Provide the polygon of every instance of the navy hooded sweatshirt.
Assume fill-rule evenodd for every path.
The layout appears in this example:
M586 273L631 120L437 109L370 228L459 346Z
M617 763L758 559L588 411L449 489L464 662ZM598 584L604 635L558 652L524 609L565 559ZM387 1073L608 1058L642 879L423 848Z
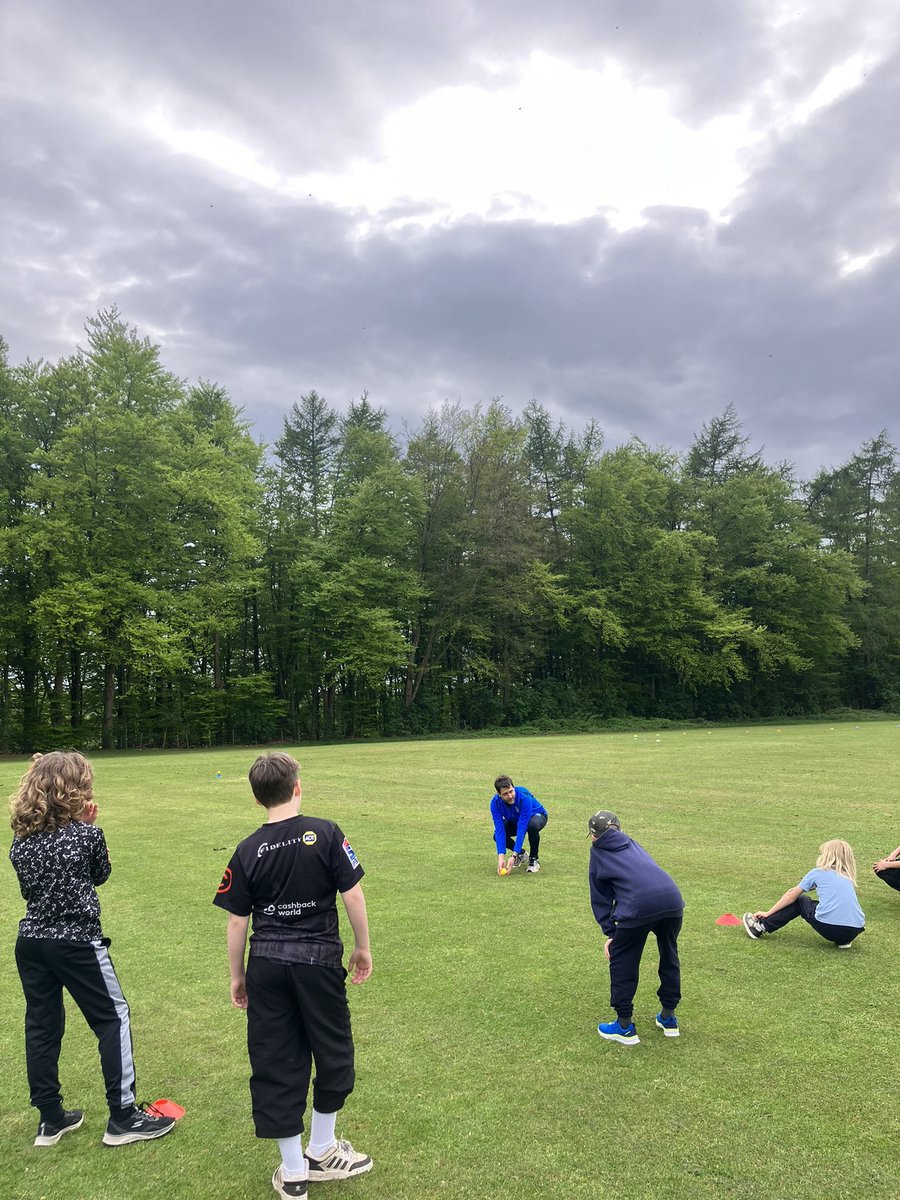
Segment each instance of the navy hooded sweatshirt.
M607 937L613 937L617 925L632 927L651 923L656 920L677 915L684 907L684 900L675 882L638 843L618 829L609 828L592 844L589 860L589 878L591 905L596 919Z

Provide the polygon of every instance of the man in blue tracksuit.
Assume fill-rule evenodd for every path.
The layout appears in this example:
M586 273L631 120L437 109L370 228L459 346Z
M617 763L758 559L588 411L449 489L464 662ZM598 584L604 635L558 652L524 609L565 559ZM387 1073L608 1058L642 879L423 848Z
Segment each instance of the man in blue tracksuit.
M524 840L527 832L529 844L529 853L527 873L537 873L540 869L539 854L540 832L547 823L548 815L544 807L527 788L514 786L510 776L502 775L495 780L495 793L489 806L494 826L494 834L498 857L498 873L504 873L525 863ZM513 852L508 861L505 855L507 848Z
M656 1024L668 1038L680 1036L674 1011L681 997L677 939L682 925L684 902L676 883L638 843L623 833L617 815L602 810L591 817L588 823L592 843L589 860L589 881L592 912L608 938L605 948L610 967L610 1002L617 1014L616 1021L598 1024L599 1036L631 1046L640 1042L632 1018L641 957L647 937L652 931L658 943L661 1011L657 1014Z

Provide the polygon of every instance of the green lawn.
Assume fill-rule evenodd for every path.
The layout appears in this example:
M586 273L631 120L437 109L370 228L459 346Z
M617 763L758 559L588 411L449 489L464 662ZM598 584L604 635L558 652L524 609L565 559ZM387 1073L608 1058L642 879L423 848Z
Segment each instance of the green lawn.
M304 808L340 822L365 866L375 969L369 984L351 990L359 1079L337 1128L376 1160L370 1176L321 1188L361 1200L486 1200L502 1193L554 1198L804 1200L810 1196L896 1200L900 1192L897 1066L900 896L873 878L870 864L899 843L900 725L889 721L662 732L302 747ZM252 1135L242 1014L229 1006L223 915L210 902L233 845L260 822L245 780L252 750L96 756L96 794L115 869L101 896L114 961L132 1009L141 1098L176 1098L188 1114L164 1142L109 1149L100 1146L106 1111L95 1044L73 1004L61 1059L66 1102L86 1108L85 1127L49 1150L32 1148L37 1116L29 1107L22 1044L23 1002L11 952L22 907L11 866L0 870L4 970L0 974L0 1124L4 1130L0 1191L5 1200L265 1200L278 1152ZM598 807L609 807L681 885L684 895L682 1038L666 1040L651 1024L657 1008L654 961L649 946L634 1016L643 1042L634 1049L602 1042L594 1027L609 1016L607 968L588 900L586 819ZM812 866L821 840L846 836L856 851L868 930L849 953L839 953L800 922L760 943L714 923L718 914L768 906ZM494 776L504 771L532 789L549 810L540 875L498 878L487 808ZM12 793L25 764L0 762L0 792Z

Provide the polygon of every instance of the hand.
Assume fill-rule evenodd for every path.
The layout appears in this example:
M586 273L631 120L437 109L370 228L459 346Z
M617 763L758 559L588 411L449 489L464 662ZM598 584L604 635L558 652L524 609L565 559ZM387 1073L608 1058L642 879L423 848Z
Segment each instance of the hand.
M97 804L91 800L84 803L81 815L79 819L84 823L93 825L97 818L99 810Z
M768 911L760 911L762 910L753 912L753 916L758 919L764 919L770 915Z
M604 947L604 954L608 962L610 959L610 948L613 938L611 937L606 940Z
M371 952L367 949L354 948L348 963L348 973L351 984L361 984L367 981L371 975L373 969Z
M499 875L504 871L509 871L509 864L504 856L500 855L498 858L498 865L497 869Z
M231 985L231 1001L234 1007L244 1010L247 1010L248 1002L245 977L242 976L239 980L232 980Z

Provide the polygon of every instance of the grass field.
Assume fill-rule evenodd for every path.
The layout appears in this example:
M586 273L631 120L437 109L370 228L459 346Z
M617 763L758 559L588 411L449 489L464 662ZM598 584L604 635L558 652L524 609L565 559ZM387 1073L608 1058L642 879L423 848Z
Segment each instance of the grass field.
M821 1194L832 1200L896 1200L900 1193L897 1067L900 896L873 878L870 865L899 843L900 725L890 723L813 725L300 748L306 811L341 823L365 867L375 971L369 984L351 990L359 1079L337 1128L375 1159L374 1172L353 1182L324 1184L314 1193L368 1200L493 1199L500 1194L602 1200L797 1200ZM72 1004L61 1063L66 1103L86 1108L85 1127L49 1150L32 1148L37 1116L28 1106L22 1039L23 1002L12 955L21 902L11 866L0 870L1 981L0 1196L12 1200L265 1200L278 1151L253 1137L248 1104L244 1015L229 1006L223 915L210 902L233 845L260 823L245 781L253 750L96 755L96 795L115 870L101 893L104 930L131 1009L141 1098L172 1097L188 1110L172 1136L158 1143L103 1149L104 1097L94 1039ZM688 901L681 943L683 972L682 1037L667 1040L654 1027L656 966L649 946L634 1016L643 1042L634 1049L600 1041L595 1023L608 1017L608 974L587 893L587 816L608 806L678 881ZM839 953L800 922L759 943L713 922L719 914L769 906L813 864L821 840L846 836L856 851L868 929L849 953ZM494 775L506 771L549 808L540 875L498 878L487 807ZM12 793L25 764L0 762L0 792Z

